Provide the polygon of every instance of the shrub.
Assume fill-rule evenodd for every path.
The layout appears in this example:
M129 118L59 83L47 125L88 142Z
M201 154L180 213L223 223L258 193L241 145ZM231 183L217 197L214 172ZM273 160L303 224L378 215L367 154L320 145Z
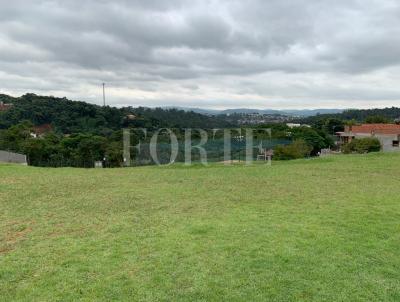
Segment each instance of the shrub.
M333 142L322 135L315 130L316 129L305 127L299 127L290 130L291 134L291 137L295 140L302 140L307 143L307 145L312 147L311 152L315 156L322 148L326 148L333 144Z
M379 152L381 149L381 145L378 139L376 138L363 138L361 139L354 139L349 143L343 146L342 151L347 154L352 153L360 153Z
M292 144L288 145L279 145L275 148L274 153L274 158L280 160L287 160L303 158L309 156L312 150L312 147L311 147L303 140L300 139L295 141Z

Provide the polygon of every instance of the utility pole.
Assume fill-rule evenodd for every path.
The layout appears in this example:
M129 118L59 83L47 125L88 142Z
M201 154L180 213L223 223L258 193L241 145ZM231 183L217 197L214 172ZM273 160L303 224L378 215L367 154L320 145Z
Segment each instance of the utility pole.
M105 83L102 84L103 90L103 106L105 107L106 106L105 93Z

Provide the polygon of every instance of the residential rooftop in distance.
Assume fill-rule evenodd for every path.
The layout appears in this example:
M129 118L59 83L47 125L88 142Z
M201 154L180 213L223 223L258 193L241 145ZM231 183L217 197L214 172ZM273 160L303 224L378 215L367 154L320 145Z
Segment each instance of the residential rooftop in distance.
M13 105L14 104L9 103L5 103L2 101L0 101L0 111L5 111L10 109Z

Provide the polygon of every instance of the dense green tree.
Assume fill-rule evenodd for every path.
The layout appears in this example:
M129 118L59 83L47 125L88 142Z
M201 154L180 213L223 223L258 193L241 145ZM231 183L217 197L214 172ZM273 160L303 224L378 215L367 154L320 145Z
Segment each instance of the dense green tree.
M330 118L326 119L321 130L325 131L324 132L332 135L340 131L344 131L344 121L338 118Z
M332 140L325 136L320 135L315 129L308 127L303 127L305 126L291 129L291 136L293 140L304 140L312 149L311 154L316 155L321 149L330 147L333 143Z
M392 122L387 118L385 116L379 115L370 115L372 116L368 116L365 121L368 124L384 124Z
M31 137L32 128L32 124L28 121L24 121L24 122L11 126L8 130L4 130L0 132L0 149L5 150L16 152L20 152L23 150L25 142Z
M113 131L119 130L123 127L140 127L152 129L163 127L174 128L222 128L232 125L220 118L208 116L192 112L186 112L182 110L155 108L154 109L141 107L137 108L125 107L126 108L103 107L83 102L71 101L65 98L60 98L40 96L33 94L27 94L19 98L14 98L0 94L0 101L13 103L11 109L0 113L0 128L5 129L17 124L25 120L29 121L34 125L51 124L56 132L65 134L82 133L90 133L105 136L111 135ZM131 120L128 116L134 117Z

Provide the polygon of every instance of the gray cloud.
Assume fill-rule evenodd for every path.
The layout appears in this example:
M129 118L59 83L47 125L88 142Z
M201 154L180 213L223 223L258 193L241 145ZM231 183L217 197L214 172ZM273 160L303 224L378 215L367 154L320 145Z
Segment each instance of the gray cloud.
M330 107L352 107L351 102L357 101L359 106L376 106L395 105L400 98L400 90L395 80L400 79L400 2L393 0L339 0L334 2L326 0L315 1L303 0L228 0L224 1L182 0L110 1L80 0L58 1L29 0L1 1L0 20L0 92L19 94L32 91L43 94L52 94L101 103L99 83L107 82L109 102L115 104L150 105L192 105L207 107Z

